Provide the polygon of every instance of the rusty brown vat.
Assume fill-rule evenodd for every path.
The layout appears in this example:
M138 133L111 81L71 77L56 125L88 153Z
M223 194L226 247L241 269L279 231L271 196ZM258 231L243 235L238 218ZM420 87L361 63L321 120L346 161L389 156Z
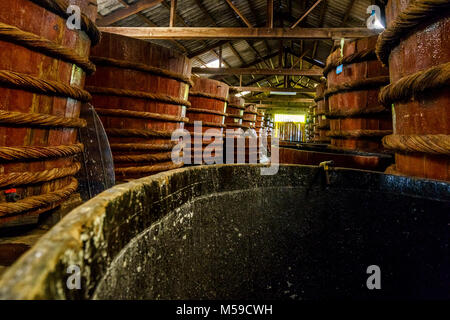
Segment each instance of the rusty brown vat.
M225 123L227 127L228 128L232 129L233 128L242 128L242 121L244 113L245 108L244 103L245 102L243 98L237 97L235 95L231 95L229 99L229 103L227 105L227 114L225 118Z
M391 84L382 90L379 98L387 108L393 105L393 115L395 127L394 134L384 138L383 142L385 147L396 152L395 166L389 171L409 175L450 181L450 92L449 88L450 80L450 3L446 1L428 1L390 0L386 7L387 28L380 37L377 46L377 53L382 62L389 65Z
M245 111L244 110L243 124L246 128L255 129L256 125L257 114L257 110L256 106L252 105L247 105Z
M369 37L348 42L343 46L342 57L340 47L328 57L324 73L327 78L328 88L325 93L325 97L329 99L329 106L330 130L331 144L337 148L364 151L382 151L381 139L392 132L392 122L390 108L383 107L378 100L378 94L381 87L389 83L388 70L376 59L375 48L377 37ZM343 65L341 73L339 66Z
M86 73L91 73L96 69L88 59L91 45L97 43L100 35L93 22L97 14L96 0L81 0L74 2L81 9L82 17L81 30L71 30L66 27L68 2L63 10L50 1L34 0L0 1L0 189L0 227L35 223L41 213L56 207L77 190L77 181L74 177L81 165L72 158L83 151L83 146L77 142L77 129L86 125L84 120L79 119L81 103L89 101L91 97L87 91L83 90Z
M386 154L358 152L328 149L325 145L315 146L311 144L310 146L303 144L298 144L297 146L289 145L280 146L279 151L279 162L282 164L318 165L325 161L333 161L333 165L337 167L358 169L383 172L392 164L393 160L391 156Z
M315 110L316 122L317 124L315 128L319 134L315 134L315 138L314 141L320 143L329 143L331 140L328 134L330 130L330 120L325 116L329 111L328 100L324 94L327 87L326 82L322 82L317 86L316 91L316 96L313 100L317 103L317 107Z
M173 50L143 41L114 34L104 33L101 42L92 52L92 60L97 64L97 73L87 78L87 89L93 96L93 102L96 112L100 115L109 139L114 158L116 177L117 181L124 181L183 166L172 162L171 157L171 150L173 146L171 139L172 131L182 127L187 120L185 116L185 107L189 104L187 97L190 83L191 65L189 59Z
M192 157L192 163L196 159L202 158L202 162L206 161L203 158L206 148L211 151L211 157L223 155L223 148L222 141L216 144L215 139L204 132L212 129L219 135L223 137L225 125L225 119L227 108L229 90L229 86L222 82L207 78L193 77L194 84L189 93L189 101L191 105L187 111L188 122L186 128L191 134L192 139L191 144L191 148L186 148L186 152L190 153ZM194 146L194 136L202 134L202 147ZM195 134L194 121L200 121L202 126L202 131Z

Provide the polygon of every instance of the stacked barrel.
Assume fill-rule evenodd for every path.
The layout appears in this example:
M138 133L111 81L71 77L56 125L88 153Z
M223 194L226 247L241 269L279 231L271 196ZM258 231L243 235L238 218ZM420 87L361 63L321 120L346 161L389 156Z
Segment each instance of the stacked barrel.
M69 30L66 26L67 18L66 7L61 8L48 1L11 0L0 2L0 185L0 227L22 225L35 223L41 213L57 207L77 190L78 183L74 176L80 169L81 165L74 160L74 156L83 152L83 146L77 141L77 129L86 126L86 121L79 119L81 104L91 99L90 94L83 89L85 74L95 72L95 67L88 59L91 44L99 42L100 34L93 22L97 13L96 0L78 0L77 4L81 10L81 30Z
M227 150L227 143L232 143L224 138L224 163L245 163L245 158L240 160L238 156L238 145L239 139L243 140L245 131L249 128L242 125L244 114L245 106L245 102L243 98L237 97L233 95L229 97L229 102L227 108L227 115L225 121L228 133L228 139L233 139L233 150ZM245 154L245 145L243 151Z
M176 142L171 140L173 131L180 128L188 121L185 115L186 106L191 105L187 98L190 84L191 68L190 60L185 56L174 51L148 42L113 34L103 33L101 42L92 53L92 60L97 64L97 72L87 79L87 90L93 95L93 104L103 123L113 152L116 178L119 182L142 177L183 166L183 163L174 163L171 159L171 152Z
M206 78L194 77L194 84L189 93L189 101L191 105L187 111L187 116L189 120L186 127L191 134L191 148L192 162L196 164L206 163L211 165L219 159L223 159L223 141L227 106L229 90L229 86L222 82ZM196 121L201 122L201 130L196 130L194 125Z
M326 116L329 110L328 103L328 99L324 96L327 86L325 82L318 84L316 91L316 96L314 100L316 102L317 106L315 110L316 121L314 142L319 143L329 143L331 139L328 135L330 130L330 120Z
M257 114L257 109L255 105L248 105L245 109L244 113L243 122L242 120L243 125L246 129L250 129L253 131L255 131L256 126Z
M450 42L448 38L450 27L450 1L398 0L389 0L386 9L387 28L379 37L377 47L377 54L380 60L389 67L391 84L381 91L380 100L386 108L393 107L394 134L384 137L383 142L385 148L395 151L395 166L387 172L450 181L450 92L449 88L450 80Z
M370 152L379 152L383 150L381 138L392 133L392 122L390 109L383 106L378 100L378 95L381 87L389 83L388 69L382 66L376 57L375 48L377 37L369 37L347 42L343 47L336 50L328 57L324 73L327 77L328 87L324 95L329 101L329 111L327 115L330 120L330 130L328 134L331 138L331 144L334 148Z

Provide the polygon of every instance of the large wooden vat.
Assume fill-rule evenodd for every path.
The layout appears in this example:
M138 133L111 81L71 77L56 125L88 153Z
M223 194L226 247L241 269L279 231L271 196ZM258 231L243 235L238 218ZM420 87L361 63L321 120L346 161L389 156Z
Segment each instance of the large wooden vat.
M329 111L327 116L330 120L330 131L331 143L335 148L365 151L382 151L381 137L392 133L392 123L390 108L386 108L379 103L378 94L381 87L389 83L388 69L377 60L375 53L375 48L377 37L369 37L348 42L344 45L341 57L341 48L336 49L328 58L324 72L328 82L328 89L325 93L325 97L329 99Z
M214 157L223 157L223 141L218 141L206 132L213 130L216 135L223 138L225 125L225 119L227 108L229 90L229 86L222 82L207 78L193 77L194 84L189 93L189 101L191 105L187 111L188 122L186 128L191 134L191 149L187 148L185 152L190 152L192 158L192 162L197 164L198 160L202 159L202 163L206 162L210 164L214 162ZM195 133L194 122L196 121L201 121L202 131ZM202 146L195 146L195 136L199 137L201 135L202 139ZM204 159L206 150L209 159Z
M83 146L77 142L77 129L86 125L85 121L79 118L81 103L89 101L91 97L87 91L83 90L85 74L94 72L95 67L88 59L91 44L98 43L100 35L93 22L97 14L96 1L90 0L72 1L81 8L82 18L81 30L69 30L66 25L68 15L66 11L68 6L60 8L51 1L35 0L0 1L0 227L28 224L36 222L39 214L55 207L77 190L77 180L73 177L80 169L80 163L74 161L74 156L83 152Z
M237 97L235 95L231 95L229 99L229 103L227 105L227 110L226 108L227 114L225 120L226 127L230 129L242 128L242 121L244 114L245 107L244 104L245 102L243 98Z
M329 143L331 140L328 134L330 131L330 120L325 116L329 111L328 100L324 94L327 87L326 82L322 82L317 86L316 91L316 96L314 99L318 107L315 109L316 123L317 123L315 129L318 134L315 134L315 138L314 141L320 143Z
M430 1L390 0L386 7L387 29L380 35L377 46L377 53L381 61L389 66L391 84L382 90L379 98L386 107L393 105L394 134L384 137L383 142L385 147L396 152L396 165L389 171L409 175L444 180L450 180L450 66L450 3L446 1Z
M257 114L257 110L256 106L252 105L247 105L244 112L243 123L242 121L243 124L246 128L255 129L256 125Z
M185 107L190 104L187 100L191 71L191 64L188 58L174 51L148 42L113 34L104 33L101 42L92 52L92 60L97 64L97 73L87 78L87 89L93 95L93 104L103 123L109 139L114 158L116 177L117 181L125 181L180 167L184 164L172 163L171 152L174 144L171 140L172 132L179 128L183 128L183 124L188 121L185 115Z
M450 187L448 183L344 169L330 170L327 185L323 169L311 166L281 165L276 175L261 175L262 165L213 165L184 168L161 173L110 189L70 213L7 271L0 280L0 299L139 299L226 300L313 300L346 299L350 300L449 299L448 274L450 263L448 257L448 213L450 209ZM367 274L368 267L373 265L381 268L381 290L369 290L366 284L374 273ZM81 287L78 291L66 288L73 278L68 269L80 266ZM365 203L363 210L355 203Z
M348 151L329 148L325 145L309 144L299 144L296 146L292 144L280 144L279 153L279 163L284 164L318 165L323 162L328 161L333 161L333 166L338 167L384 172L393 162L392 156L385 154Z

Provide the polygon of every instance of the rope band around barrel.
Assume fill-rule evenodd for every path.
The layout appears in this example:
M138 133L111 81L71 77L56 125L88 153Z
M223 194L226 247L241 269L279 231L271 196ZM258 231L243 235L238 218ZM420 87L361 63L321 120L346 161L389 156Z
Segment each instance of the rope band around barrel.
M0 110L0 124L23 125L31 126L54 127L81 128L85 127L87 124L84 119L74 118L70 118L54 116L45 114L35 113L25 113L9 111Z
M192 107L187 110L188 113L199 113L210 114L222 116L226 116L227 115L226 113L214 110L198 108L192 108Z
M75 64L90 74L94 73L96 69L94 64L87 58L76 54L73 48L68 48L55 43L49 40L29 32L24 31L14 26L8 25L0 22L0 40L7 41L20 45L29 49L63 61L69 63Z
M246 111L248 110L244 111L244 115L247 114L258 115L258 113L254 111Z
M382 106L378 106L374 107L361 109L337 110L331 110L325 114L328 119L352 118L356 118L374 115L390 114L391 110Z
M228 99L224 97L207 93L203 92L194 91L190 91L188 96L197 97L205 98L209 99L218 100L224 102L228 102Z
M172 150L173 148L176 144L176 142L174 142L170 144L169 143L165 144L156 144L134 143L111 143L110 146L112 151L157 151Z
M392 133L392 130L378 130L362 129L359 129L355 130L333 130L328 132L327 135L328 137L339 138L378 138L383 137Z
M242 119L243 117L244 116L231 114L226 114L227 118L231 118Z
M38 160L52 158L59 158L72 156L81 153L83 150L83 144L78 143L73 145L49 146L45 147L35 146L9 147L0 147L0 161L27 160Z
M360 51L354 52L355 53L349 55L330 62L326 65L323 71L324 76L326 77L329 72L335 68L336 68L341 65L346 65L368 61L377 60L377 56L375 52L375 49L365 49Z
M213 122L209 122L201 121L201 125L207 127L221 128L225 128L226 126L227 125ZM191 126L195 125L194 124L194 121L189 121L187 124Z
M379 95L379 99L382 104L388 107L390 107L392 103L399 102L406 102L412 100L416 100L430 93L430 91L442 89L450 86L450 62L432 67L426 70L420 71L402 78L396 82L388 85L381 90Z
M242 106L233 104L229 104L228 103L227 108L233 108L243 110L245 110L245 106Z
M71 14L66 12L70 5L70 2L66 0L30 0L40 6L56 14L64 19L70 18ZM99 43L101 37L101 33L94 22L88 17L83 13L81 15L81 29L86 32L89 37L91 41L93 46Z
M450 135L441 134L429 135L398 135L395 134L384 137L382 141L385 148L399 152L413 152L430 154L439 155L450 155Z
M183 163L177 164L176 164L172 162L165 162L167 163L162 163L149 166L134 167L116 168L115 169L115 173L120 176L141 174L157 173L158 172L171 170L175 169L180 168L185 165Z
M161 162L169 160L171 160L171 152L166 152L168 153L149 154L135 155L118 155L113 157L114 161L114 162L118 163L129 162L133 162L137 163L142 162Z
M74 178L72 178L70 183L66 186L55 191L50 192L45 194L35 196L31 196L18 201L14 202L1 203L0 208L0 217L8 216L17 214L55 204L63 200L68 197L77 190L78 184L77 180Z
M0 70L0 85L13 88L51 96L68 97L75 99L82 102L87 102L91 100L91 95L86 91L57 81L45 80L29 75L21 73L5 70Z
M341 84L331 88L325 91L325 97L329 97L336 94L354 91L357 91L371 89L376 89L389 83L389 76L381 76L379 77L369 78L361 80L352 81Z
M108 136L123 137L127 137L148 138L171 138L172 134L172 132L168 131L161 131L146 129L112 129L110 128L105 130Z
M124 89L110 88L99 87L91 86L86 86L86 90L93 94L102 95L109 95L114 96L135 98L144 99L164 103L168 104L185 106L189 107L192 105L189 101L175 97L169 95L163 94L150 93L145 91L137 91Z
M101 66L110 66L120 68L133 70L138 71L165 78L176 80L187 84L192 87L193 86L193 82L190 77L186 76L182 74L171 71L164 69L155 67L141 63L132 62L124 60L95 56L91 57L91 59L96 65Z
M0 175L0 188L33 184L52 181L53 180L75 175L79 171L81 167L80 163L77 162L72 165L68 167L58 168L36 172L14 172Z
M164 114L145 112L141 111L137 111L118 109L95 108L96 112L102 116L117 117L126 117L144 119L148 119L163 120L169 122L187 122L189 118L173 116Z
M402 38L408 35L419 27L427 26L429 22L434 20L438 17L444 17L450 15L450 2L447 0L413 0L404 11L399 14L390 26L381 33L378 39L376 49L376 53L380 61L387 65L390 53L400 42Z

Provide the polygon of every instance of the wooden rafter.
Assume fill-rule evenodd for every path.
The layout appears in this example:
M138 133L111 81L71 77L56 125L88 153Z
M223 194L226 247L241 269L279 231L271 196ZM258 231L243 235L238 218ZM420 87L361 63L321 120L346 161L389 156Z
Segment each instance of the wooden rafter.
M133 15L142 11L153 7L161 3L164 0L140 0L131 5L128 5L127 7L116 10L105 16L97 20L96 24L101 27L108 26L116 22Z
M313 5L313 6L306 11L291 27L291 29L293 29L297 27L299 23L305 19L311 11L315 9L314 8L323 0L317 0Z
M247 26L247 27L251 28L253 27L249 20L243 15L237 7L233 4L231 0L226 0L227 3L230 7L242 20Z
M276 75L283 76L287 75L296 76L320 76L323 74L323 70L319 68L309 69L310 70L286 69L283 68L271 69L241 68L193 68L192 73L203 74L226 75L251 75L249 74L258 75Z
M237 86L235 87L229 88L236 91L240 91L261 92L286 92L307 93L315 93L315 89L310 89L284 88L264 87L255 87L245 86L239 87L241 86Z
M361 38L380 34L380 30L373 30L365 28L297 28L293 29L279 28L218 28L196 27L179 27L167 28L161 27L157 28L121 27L101 27L100 31L119 34L130 37L141 39L154 39L165 40L172 39L187 40L212 39L216 40L261 39L284 39L288 40L295 39L305 39L316 40L320 39Z

